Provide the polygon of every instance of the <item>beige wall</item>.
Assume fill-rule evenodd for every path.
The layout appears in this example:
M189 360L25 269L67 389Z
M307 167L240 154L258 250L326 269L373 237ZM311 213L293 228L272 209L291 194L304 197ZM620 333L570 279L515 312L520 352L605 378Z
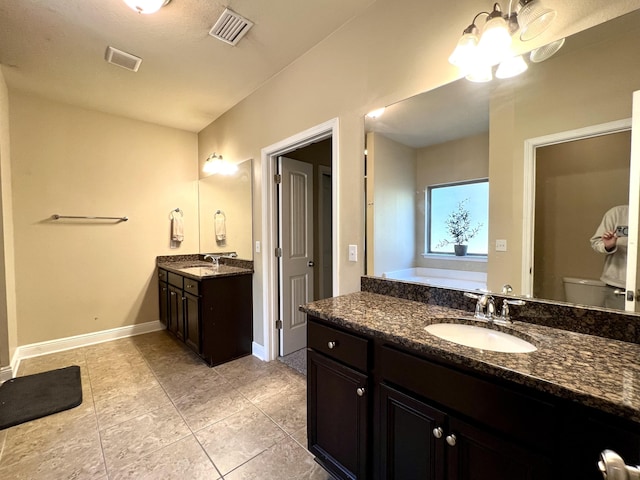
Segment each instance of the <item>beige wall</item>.
M369 185L367 207L371 212L371 224L366 227L372 229L373 235L368 236L368 261L372 260L373 264L368 264L367 274L379 276L386 272L415 267L416 246L415 241L416 217L416 150L394 141L380 134L370 133L367 137L367 180Z
M18 328L18 343L22 345L157 320L158 316L155 256L177 253L193 253L198 251L197 173L197 138L195 134L48 101L11 90L10 110L13 182L13 195ZM169 212L179 206L185 213L185 239L180 249L169 250ZM53 221L49 218L55 213L65 215L128 216L128 222Z
M12 206L10 136L9 123L9 99L8 90L0 68L0 210L1 214L0 229L0 369L9 366L18 344L15 290L14 235L13 228L13 215Z
M524 140L631 117L631 92L639 88L640 63L628 60L636 55L633 50L638 41L638 28L629 34L628 44L632 51L612 54L609 40L600 38L586 49L571 56L558 55L541 64L543 68L529 69L527 85L513 87L507 81L493 96L490 107L490 218L489 245L494 245L496 239L507 239L509 250L504 252L489 251L488 288L498 292L501 284L510 283L516 292L521 292L523 230Z
M534 281L534 297L565 301L562 276L598 279L602 272L604 256L593 251L589 241L601 221L604 212L617 205L629 204L629 168L631 134L629 131L538 148L536 156L536 183Z

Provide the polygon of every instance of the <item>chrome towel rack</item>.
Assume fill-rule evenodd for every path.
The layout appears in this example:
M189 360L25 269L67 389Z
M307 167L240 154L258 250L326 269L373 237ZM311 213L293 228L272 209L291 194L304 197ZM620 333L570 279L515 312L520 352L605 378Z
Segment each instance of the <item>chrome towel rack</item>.
M50 217L54 220L65 219L77 219L100 220L116 220L122 222L128 221L128 217L124 216L125 217L119 217L97 216L70 216L64 215L54 214Z

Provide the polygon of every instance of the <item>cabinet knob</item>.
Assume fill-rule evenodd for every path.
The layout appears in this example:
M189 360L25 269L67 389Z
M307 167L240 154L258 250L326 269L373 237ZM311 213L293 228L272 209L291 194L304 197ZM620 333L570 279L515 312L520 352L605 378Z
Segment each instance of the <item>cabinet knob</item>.
M360 387L358 388L357 388L356 392L358 396L363 397L366 392L364 387Z
M327 345L329 349L334 349L336 346L336 342L334 341L329 341Z
M175 296L176 294L176 293L172 291L171 293L170 291L170 295L172 296Z
M456 445L457 438L456 438L455 434L451 434L446 437L446 442L452 447Z
M443 433L443 431L441 427L435 427L432 432L434 437L438 439L439 439L442 437Z
M186 284L186 288L188 289L190 288L194 288L194 285L192 284Z

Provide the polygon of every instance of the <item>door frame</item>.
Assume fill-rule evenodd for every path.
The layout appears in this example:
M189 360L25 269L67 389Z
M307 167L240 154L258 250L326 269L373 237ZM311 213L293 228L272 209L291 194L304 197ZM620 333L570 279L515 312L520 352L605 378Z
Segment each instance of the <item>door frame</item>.
M324 204L325 196L323 192L323 176L329 176L332 180L332 168L322 165L318 165L318 177L316 181L318 192L318 211L320 212L318 224L318 234L317 236L319 245L318 246L319 258L317 259L317 263L320 268L318 278L318 289L321 299L326 293L324 290L324 274L323 267L325 262L324 255L324 224L323 220L325 213ZM333 184L332 186L332 194L333 192Z
M613 121L581 128L528 139L524 143L524 176L523 199L523 221L521 287L521 294L533 297L534 255L535 196L536 168L536 148L542 147L621 132L631 130L632 118L627 118L621 120Z
M338 141L339 119L335 118L261 149L262 197L262 245L263 287L262 291L263 329L264 347L263 360L268 361L274 360L278 353L278 335L275 322L278 318L279 312L277 299L278 293L278 264L275 252L278 236L276 193L276 186L273 180L276 173L276 167L277 157L321 140L332 137L332 214L333 294L339 291L337 270L338 258L338 191L339 163Z

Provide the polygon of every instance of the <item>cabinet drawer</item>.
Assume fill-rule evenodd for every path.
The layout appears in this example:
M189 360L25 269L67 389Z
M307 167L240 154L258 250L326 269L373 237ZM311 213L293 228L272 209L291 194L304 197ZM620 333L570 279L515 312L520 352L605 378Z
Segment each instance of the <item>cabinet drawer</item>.
M181 289L183 288L183 277L177 274L170 272L168 272L168 283L177 287Z
M158 275L159 281L166 282L168 281L168 273L167 271L162 269L158 269Z
M446 407L447 409L460 413L493 429L534 446L545 446L551 448L554 441L550 441L549 428L559 423L559 413L553 405L543 400L450 368L395 349L384 345L381 349L381 372L383 379Z
M368 352L369 341L365 339L342 331L316 322L310 319L307 328L307 343L308 347L360 370L365 372L368 367Z
M185 293L188 293L198 297L199 294L199 282L189 278L184 277L184 289Z

